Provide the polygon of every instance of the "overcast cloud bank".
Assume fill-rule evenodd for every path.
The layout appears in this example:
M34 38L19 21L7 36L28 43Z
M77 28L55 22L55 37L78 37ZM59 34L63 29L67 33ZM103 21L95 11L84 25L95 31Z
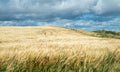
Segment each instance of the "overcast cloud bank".
M114 29L112 30L116 30L120 31L120 29L118 29L120 26L120 0L0 0L0 26L38 26L49 25L62 26L74 28L80 29L95 30L99 28L100 29L111 29L111 25ZM110 28L105 28L108 27Z

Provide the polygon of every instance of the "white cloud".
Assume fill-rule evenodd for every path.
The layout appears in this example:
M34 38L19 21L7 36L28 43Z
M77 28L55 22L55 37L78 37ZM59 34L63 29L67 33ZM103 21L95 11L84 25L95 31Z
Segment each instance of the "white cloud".
M0 21L0 26L60 26L65 27L78 29L82 29L90 31L101 30L109 30L116 31L120 31L120 18L115 18L108 21L99 22L101 21L97 22L99 21L89 20L88 21L82 20L76 20L62 19L57 18L55 21L49 22L43 22L36 20L37 21L33 20L18 21Z
M94 10L96 14L106 14L111 13L109 14L116 13L120 13L120 0L98 0L97 4L95 4L97 5L93 7L93 11Z
M111 19L112 14L120 14L120 0L0 0L0 25L36 25L55 25L60 26L71 27L75 28L76 27L81 28L81 27L85 29L87 28L91 30L93 30L97 28L97 27L102 28L107 27L107 26L112 27L113 25L113 29L115 28L119 30L118 27L119 25L120 27L120 16L116 18L112 17ZM83 15L84 15L84 19L82 16L79 20L75 20L81 15ZM93 15L89 16L89 15L89 13L93 13ZM99 15L105 17L98 17ZM109 16L103 16L107 14ZM85 15L84 14L88 13L86 14L88 14L87 16ZM109 17L111 18L106 18ZM108 29L110 28L106 28ZM104 20L101 20L102 19Z
M32 14L30 13L34 14L33 13L38 15L41 16L51 16L49 15L55 16L59 16L63 15L63 16L68 14L71 15L69 14L74 15L78 15L84 13L88 13L93 12L97 14L101 14L114 13L120 13L120 0L6 0L3 2L4 1L0 1L0 7L1 11L0 12L9 13L9 12L16 13L22 13L26 14L27 13ZM52 15L55 14L57 15Z

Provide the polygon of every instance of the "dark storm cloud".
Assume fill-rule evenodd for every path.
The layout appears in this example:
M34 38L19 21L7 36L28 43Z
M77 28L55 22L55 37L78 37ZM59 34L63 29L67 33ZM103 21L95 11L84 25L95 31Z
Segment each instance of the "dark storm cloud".
M30 19L36 18L34 19L38 18L41 19L56 18L56 17L63 18L67 18L69 19L74 18L81 14L88 13L100 14L115 13L119 13L120 11L120 1L118 0L1 0L0 3L0 16L1 16L0 20L3 16L3 18L7 17L7 18L11 16L11 18L19 20L17 19L25 19L23 18L27 19L32 18Z
M95 24L98 24L99 27L105 27L105 24L108 25L108 23L112 25L118 25L119 27L120 21L120 0L0 0L0 26L29 26L46 25L52 25L61 26L77 28L80 27L84 27L82 28L89 26L94 29L95 28L97 28ZM102 26L99 26L100 25Z

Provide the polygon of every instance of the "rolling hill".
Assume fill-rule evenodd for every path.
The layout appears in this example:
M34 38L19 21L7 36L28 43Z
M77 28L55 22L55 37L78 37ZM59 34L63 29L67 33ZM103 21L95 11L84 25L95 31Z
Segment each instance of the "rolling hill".
M86 71L82 71L86 69L87 69L90 70L89 72L92 72L93 69L97 70L93 72L103 72L104 68L105 67L101 65L102 63L100 62L102 62L107 66L105 72L109 72L111 70L116 70L116 72L120 71L120 64L118 60L119 58L120 60L120 41L119 39L109 38L102 38L93 36L94 32L88 32L81 30L76 30L67 28L57 27L47 26L43 26L45 27L0 27L0 71L4 71L11 72L11 71L18 72L48 72L46 71L53 72L53 70L56 70L58 72L67 72L68 70L72 72L77 72L75 71L82 72L88 72L87 70ZM105 59L108 57L109 58L109 53L112 53L112 58L110 59L109 59ZM90 64L90 67L88 64L85 69L84 67L86 63ZM113 57L114 59L112 64L111 60ZM78 65L83 65L83 67L79 68L80 66ZM112 66L116 66L115 68L111 68ZM110 60L110 65L109 62L109 60ZM108 63L108 64L106 64L105 63ZM72 69L71 67L72 65Z

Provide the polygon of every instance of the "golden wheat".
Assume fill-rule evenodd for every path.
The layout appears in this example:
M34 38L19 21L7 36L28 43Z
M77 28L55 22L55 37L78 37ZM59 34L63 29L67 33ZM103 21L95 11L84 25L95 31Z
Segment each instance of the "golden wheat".
M43 63L43 65L48 63L52 63L56 61L60 55L65 55L68 57L66 61L64 62L67 64L74 62L74 59L77 59L76 64L80 64L79 63L81 59L82 62L83 58L88 58L91 60L97 59L98 57L103 56L109 51L112 52L116 50L118 51L117 56L119 59L120 55L119 53L120 49L120 40L115 39L99 38L86 35L81 32L83 31L78 31L80 32L70 29L63 28L57 27L51 27L45 26L47 27L0 27L0 67L1 67L9 61L9 63L7 66L7 67L6 71L10 71L14 69L13 68L12 66L14 61L12 60L16 60L20 63L24 63L28 58L32 59L37 58L38 62ZM31 63L30 65L32 65ZM10 61L11 60L13 61Z

